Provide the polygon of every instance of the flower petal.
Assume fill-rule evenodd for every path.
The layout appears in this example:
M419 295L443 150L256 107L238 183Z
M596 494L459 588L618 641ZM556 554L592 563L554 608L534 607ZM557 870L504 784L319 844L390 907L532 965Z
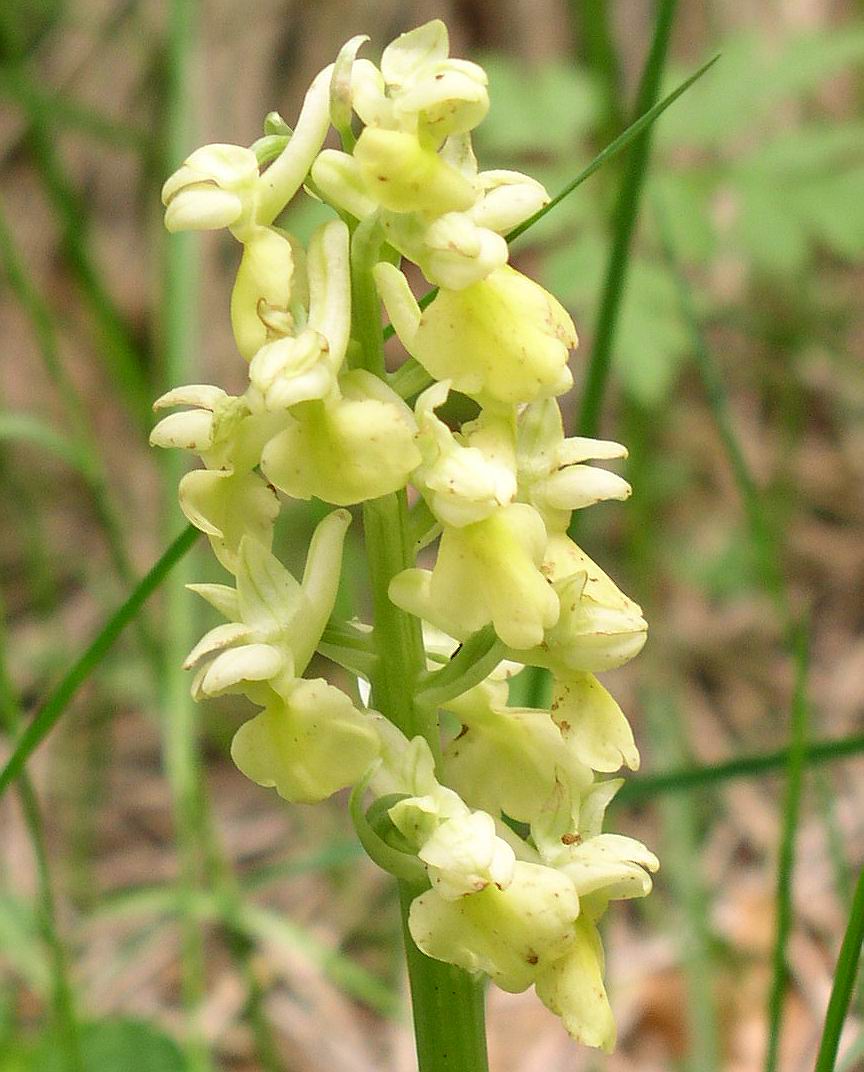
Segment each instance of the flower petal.
M321 679L298 681L286 698L276 698L255 718L241 726L234 738L231 750L233 761L247 777L265 787L275 787L280 796L289 801L313 803L323 800L339 789L357 782L378 754L379 745L372 720L355 708L347 696Z

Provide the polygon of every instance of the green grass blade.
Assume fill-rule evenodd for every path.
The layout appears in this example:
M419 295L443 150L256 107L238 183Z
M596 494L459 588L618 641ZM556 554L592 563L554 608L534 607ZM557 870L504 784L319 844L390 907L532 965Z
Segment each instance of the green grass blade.
M536 224L598 170L629 146L631 142L641 134L672 104L711 68L720 58L718 54L708 61L661 101L652 106L606 147L580 172L557 193L546 206L513 229L504 238L510 244ZM399 392L405 398L411 393L417 393L432 382L427 373L410 358L394 376L394 380L402 374L403 381L399 380ZM427 307L438 293L436 286L426 293L419 301L421 308ZM393 325L386 325L383 333L385 341L394 335Z
M649 159L652 129L646 124L631 148L618 197L613 220L613 239L603 287L594 344L588 368L580 409L578 425L581 436L596 436L599 428L601 409L609 374L613 346L626 280L633 234ZM636 112L649 114L658 96L677 4L677 0L660 0L652 41L638 90Z
M70 668L42 707L20 736L7 763L0 773L0 798L22 770L30 756L46 737L63 713L78 690L103 659L128 624L135 619L146 601L197 540L198 531L188 525L163 554L122 605L110 618L93 641Z
M783 748L772 752L742 756L716 764L693 765L655 774L634 776L627 779L616 796L616 803L634 805L671 793L686 792L737 779L754 777L788 767L791 749ZM804 763L809 766L851 758L864 753L864 733L840 738L807 742L804 748Z
M63 363L53 311L30 277L26 265L10 228L0 199L0 263L14 293L30 321L46 371L61 401L74 441L80 468L87 481L94 513L103 531L116 575L126 590L131 588L139 581L127 548L123 519L114 502L99 444L92 430L92 422L85 406ZM158 647L146 621L143 617L136 623L142 648L149 661L155 679L159 676L160 658Z
M88 462L76 445L41 419L31 414L7 411L0 413L0 441L5 440L30 443L54 454L87 478L90 470Z
M690 1043L683 1068L691 1072L715 1072L720 1066L720 1050L717 1017L712 986L715 973L711 950L710 907L700 868L700 833L697 813L689 801L671 796L662 800L661 816L663 825L663 873L677 917L674 940L678 946L686 987ZM685 759L685 742L679 706L668 691L653 687L643 699L652 751L680 763Z
M776 1072L783 1018L784 1000L788 985L787 947L793 920L792 883L795 861L795 846L805 765L808 710L807 691L808 663L808 638L806 625L801 622L796 635L796 677L793 701L782 831L777 873L776 910L776 933L772 960L773 969L768 1008L769 1035L764 1072Z
M85 1072L73 988L70 978L66 949L59 929L51 870L45 840L42 813L36 792L25 771L17 784L25 824L36 864L37 900L41 932L48 951L52 983L52 1002L55 1025L63 1057L64 1067L70 1072ZM5 656L6 644L4 608L0 604L0 728L11 734L17 732L22 720L20 704L7 669Z
M720 59L719 54L714 56L683 82L665 98L648 109L611 143L598 154L577 176L563 187L551 200L548 204L515 228L505 236L508 242L513 241L531 228L605 164L625 149L638 137L645 134L658 117L712 67Z
M837 963L831 994L814 1072L833 1072L835 1065L840 1037L856 981L864 936L864 871L862 871L857 882L849 919Z
M96 111L77 102L64 93L48 93L31 80L22 69L7 68L0 70L0 95L21 106L28 115L34 112L50 117L50 121L57 127L63 127L81 131L108 145L144 152L148 150L150 140L147 132L138 129L126 122L114 121Z
M190 694L188 678L181 665L182 653L189 651L196 638L196 612L185 586L194 580L191 560L187 560L166 581L164 665L160 685L163 766L171 794L178 867L177 888L180 907L181 992L186 1022L185 1051L191 1072L211 1072L215 1064L199 1021L207 990L206 953L201 922L196 916L193 903L205 881L213 884L231 905L208 817L208 803L201 765L198 709ZM163 234L163 278L160 307L163 347L160 375L162 390L198 380L197 357L199 350L199 236L189 233ZM188 154L194 142L191 80L198 39L198 0L170 0L165 44L164 135L160 165L164 175L170 174ZM161 453L163 530L167 539L177 524L177 486L189 464L183 452L169 451ZM229 931L229 948L234 948Z

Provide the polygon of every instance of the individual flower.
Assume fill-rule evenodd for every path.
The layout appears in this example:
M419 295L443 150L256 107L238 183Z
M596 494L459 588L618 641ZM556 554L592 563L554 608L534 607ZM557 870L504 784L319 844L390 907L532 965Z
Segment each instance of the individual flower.
M499 268L483 280L461 290L442 290L425 310L420 310L403 275L392 265L383 262L375 268L375 279L393 325L406 350L437 380L450 380L455 389L476 399L483 406L508 406L562 393L573 383L567 363L568 351L577 341L573 323L566 311L546 290L510 267Z
M164 417L151 432L150 443L162 447L179 447L199 453L207 468L186 473L180 482L179 495L181 508L189 521L206 534L219 561L231 572L236 572L238 551L242 538L247 535L266 547L270 546L273 525L278 512L278 502L275 492L253 470L259 460L263 446L285 422L278 414L252 414L245 398L230 396L219 388L207 385L190 385L172 390L156 401L155 408L183 405L195 407Z
M589 800L584 817L582 802L560 783L539 816L531 825L531 835L541 860L569 878L575 890L594 919L598 918L610 900L644 897L652 890L651 874L659 869L659 862L654 854L636 839L611 833L602 833L600 828L605 809L620 784L620 780L612 785L610 794L602 782L592 790L597 797L596 801Z
M349 340L351 320L351 307L348 228L341 220L334 220L318 228L312 236L304 268L304 287L308 310L299 304L282 334L271 330L269 339L262 341L251 360L249 402L255 410L283 411L301 402L324 398L334 393L338 374L343 364Z
M377 211L379 223L389 244L418 265L431 284L454 290L462 289L482 280L508 262L508 247L503 235L550 200L542 184L515 171L479 172L468 135L450 137L437 156L410 143L396 144L403 135L363 131L354 155L325 148L313 164L312 175L318 189L335 205L361 220ZM402 150L398 169L392 174L386 150L393 155ZM408 151L416 153L414 172L401 166Z
M358 139L353 155L366 195L385 209L399 213L423 212L431 216L462 211L471 207L477 198L478 192L473 183L433 149L423 145L415 134L366 126Z
M563 1026L575 1041L610 1053L614 1050L617 1036L615 1021L604 984L605 959L599 934L595 925L589 918L584 916L574 923L574 940L566 955L554 961L538 974L535 983L536 994L547 1008L561 1019Z
M258 160L251 149L229 144L212 144L196 149L165 182L162 189L162 201L166 208L165 225L169 231L204 230L228 227L250 219L253 211L258 173Z
M185 474L181 479L178 490L180 507L188 521L207 536L216 558L230 573L237 573L240 544L246 536L268 549L272 541L273 527L279 511L278 497L272 488L256 472L228 469L198 469Z
M262 471L277 488L296 498L307 499L314 496L337 505L347 505L391 493L404 486L411 472L422 460L415 442L416 428L411 410L384 382L365 370L357 369L344 374L338 381L338 394L323 400L306 401L293 406L286 429L271 440L263 451L261 462Z
M437 147L451 134L472 130L488 112L487 76L481 67L471 62L449 58L449 35L443 21L436 19L400 36L386 47L381 58L380 71L367 60L355 61L352 71L351 92L354 109L367 127L415 132Z
M640 652L647 638L647 626L640 607L622 592L606 574L567 535L552 532L545 547L543 570L559 601L560 613L554 625L547 629L540 644L513 655L527 664L548 667L564 681L575 673L598 673L621 666Z
M627 458L627 449L617 443L581 437L565 438L559 406L554 399L544 399L527 406L519 416L517 452L520 498L532 504L541 513L549 531L564 533L569 525L571 512L608 499L624 500L631 495L630 485L616 474L601 468L584 464L587 460Z
M546 541L545 527L539 515L529 506L514 503L498 510L483 520L460 528L444 527L434 570L408 569L397 575L390 584L390 597L396 605L429 622L449 635L463 640L490 622L501 639L513 648L530 648L542 642L545 631L553 627L559 615L558 597L540 570Z
M460 434L455 434L434 412L448 399L449 383L444 381L433 385L419 396L415 408L419 432L417 441L423 460L412 476L412 481L424 494L433 513L443 523L459 527L482 520L499 508L512 502L516 493L514 438L512 424L508 417L484 413L475 421L464 426Z
M266 681L277 685L301 676L313 655L335 604L345 532L352 518L346 510L335 510L319 523L311 541L302 582L298 583L269 550L248 535L241 540L238 556L236 588L220 585L195 585L191 587L230 619L229 623L212 628L193 649L186 662L186 668L198 667L193 688L196 697L217 695L230 691L245 691L251 683Z
M470 972L485 972L501 988L510 992L519 992L534 984L538 976L572 947L577 935L576 924L580 909L578 896L568 878L551 867L516 860L512 881L504 889L489 883L482 891L455 899L447 899L433 889L414 899L409 912L409 928L415 943L428 956L454 964Z
M509 707L507 681L493 677L446 704L446 708L457 716L464 729L445 749L442 769L446 779L470 805L496 815L503 813L512 819L529 823L537 819L545 803L562 782L574 795L591 784L592 774L573 738L565 738L547 710Z
M459 291L478 283L506 265L508 257L508 247L503 237L491 229L477 225L471 212L448 211L431 218L421 214L400 214L382 211L380 215L380 224L389 244L418 266L431 284L452 291Z
M289 331L294 323L291 310L294 269L294 255L291 238L274 227L255 227L244 244L243 252L231 296L231 322L238 350L247 361L251 360L276 330Z
M236 765L248 778L262 786L275 788L280 796L291 802L315 803L358 781L378 754L379 744L373 720L368 714L357 709L345 694L322 679L295 679L271 691L263 711L240 727L232 741L231 754Z
M285 148L263 173L259 173L258 159L252 149L226 144L213 144L197 149L163 185L162 200L166 208L165 223L169 231L216 229L228 226L241 242L245 242L259 226L269 227L304 182L314 159L322 146L329 124L329 93L332 65L317 75L307 92L296 126Z
M631 770L639 770L640 759L631 728L620 707L611 695L592 674L575 672L563 675L559 673L555 678L551 707L551 715L568 747L579 760L594 771L609 773L616 771L625 763Z
M381 726L381 768L373 774L372 782L376 789L387 794L399 793L401 798L387 810L389 818L408 846L424 864L431 884L440 896L452 900L483 889L491 883L503 888L511 881L515 859L513 849L498 836L493 817L481 811L472 811L455 791L437 781L432 753L427 742L419 736L409 742L395 727Z

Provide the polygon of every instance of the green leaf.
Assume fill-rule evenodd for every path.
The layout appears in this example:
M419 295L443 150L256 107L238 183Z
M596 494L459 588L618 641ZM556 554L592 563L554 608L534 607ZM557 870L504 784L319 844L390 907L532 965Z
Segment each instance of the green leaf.
M82 1033L82 1051L87 1072L120 1072L127 1069L136 1072L187 1072L187 1064L177 1043L148 1022L129 1019L107 1019L86 1025ZM35 1052L28 1067L31 1072L65 1072L67 1063L55 1040L47 1038Z
M489 77L490 111L477 132L478 155L486 159L498 156L511 162L514 155L541 152L552 153L571 149L580 137L585 135L596 125L600 110L600 96L590 76L569 64L543 63L526 72L525 61L493 53L480 58Z
M675 248L685 260L703 264L709 262L716 253L718 242L716 233L711 221L711 204L715 189L715 175L698 172L677 173L664 169L648 176L646 194L649 203L657 201L674 207L674 213L670 214L669 227Z
M668 396L689 349L687 332L679 313L677 295L673 281L661 266L641 256L633 258L619 314L613 360L615 369L624 390L642 405L652 408L660 404ZM593 235L551 254L544 265L544 284L575 310L577 329L590 323L587 310L595 308L604 257L603 245L599 236Z
M740 133L752 134L777 105L790 98L800 98L816 89L827 79L864 57L864 29L845 27L820 33L809 33L790 39L778 50L774 39L768 35L748 32L728 37L719 44L724 58L716 77L705 81L690 94L687 107L676 111L658 132L658 142L662 147L698 146L709 148L727 145ZM674 70L668 73L669 85L674 79Z
M856 170L824 177L817 182L802 183L790 191L790 200L803 226L807 228L813 240L819 242L839 256L853 260L858 259L864 252L864 198L861 193L864 188L864 166Z
M801 269L808 258L808 245L806 232L793 212L787 199L778 195L778 189L761 180L746 179L740 182L736 191L738 210L734 233L755 268L782 274L791 274Z
M838 960L819 1051L814 1072L830 1072L834 1069L841 1033L857 978L862 946L864 939L864 871L862 871L857 883L850 915ZM842 1066L850 1069L849 1059L853 1045ZM859 1058L863 1048L859 1037L857 1047Z

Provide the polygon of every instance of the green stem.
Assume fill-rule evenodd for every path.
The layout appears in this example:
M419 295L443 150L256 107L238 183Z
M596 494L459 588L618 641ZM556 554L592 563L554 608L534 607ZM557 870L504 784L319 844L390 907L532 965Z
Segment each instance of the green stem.
M750 778L788 766L791 749L785 748L767 753L738 757L716 764L688 766L656 774L642 775L628 778L616 796L616 803L632 805L669 793L686 792L713 784L740 778ZM850 736L806 743L804 749L804 759L807 766L851 758L864 753L864 733Z
M450 964L429 959L417 949L408 929L408 916L411 903L423 890L400 882L399 888L403 927L411 993L414 1027L418 1058L418 1072L484 1072L488 1067L484 1018L485 995L483 981Z
M374 643L379 657L372 678L373 705L410 737L423 734L437 760L440 754L436 709L414 702L418 684L425 671L425 656L419 620L396 607L389 599L389 585L394 575L415 564L405 491L365 502L363 510L365 540L371 581L374 616ZM410 903L423 889L399 883L407 964L411 991L419 1072L484 1072L487 1068L483 994L479 983L459 968L427 957L415 946L407 925ZM382 378L386 377L380 307L372 273L382 239L374 221L364 221L355 231L352 240L352 332L359 345L362 366Z

